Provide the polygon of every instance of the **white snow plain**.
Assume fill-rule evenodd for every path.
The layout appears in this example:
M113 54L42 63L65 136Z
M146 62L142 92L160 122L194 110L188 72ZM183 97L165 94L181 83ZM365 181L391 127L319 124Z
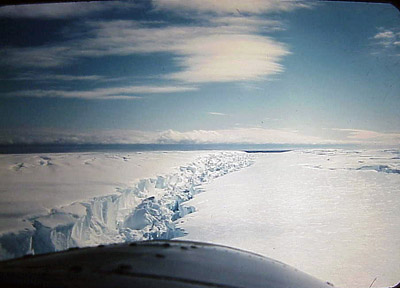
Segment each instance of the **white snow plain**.
M19 230L26 226L21 220L28 215L32 216L49 213L51 209L73 203L87 200L94 197L108 195L116 193L118 189L126 188L139 179L143 179L172 172L179 166L192 162L198 157L210 153L196 152L135 152L133 153L88 153L30 154L0 155L0 232Z
M373 287L388 287L400 282L400 156L397 150L376 151L370 150L351 151L341 150L306 150L275 154L254 154L255 160L254 165L216 180L204 186L205 191L184 204L196 207L196 212L178 220L178 226L188 233L182 239L217 243L256 252L288 264L320 279L328 281L340 287L368 287L377 276Z
M150 152L122 154L80 153L35 155L4 155L0 157L0 178L2 182L0 206L1 210L0 251L1 259L18 257L29 253L36 254L65 250L71 247L81 247L140 240L161 239L169 239L182 235L182 231L176 229L174 221L194 211L194 207L180 205L201 191L201 185L213 179L252 164L249 155L243 152Z
M0 255L2 259L18 257L28 253L40 253L57 251L69 248L138 240L175 238L208 242L230 246L262 254L291 265L307 273L345 288L366 287L377 277L373 287L388 287L398 282L400 273L400 154L398 150L301 150L283 153L251 154L240 152L193 151L189 152L84 153L17 155L0 155Z

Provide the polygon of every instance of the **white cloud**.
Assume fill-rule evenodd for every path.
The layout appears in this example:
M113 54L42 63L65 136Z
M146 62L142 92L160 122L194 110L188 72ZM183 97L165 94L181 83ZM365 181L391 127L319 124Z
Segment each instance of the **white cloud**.
M137 143L151 143L154 138L154 132L146 132L134 130L117 130L101 131L83 132L63 131L52 129L40 129L31 129L9 130L3 130L0 134L0 144L13 144L24 143L28 144L39 143L53 143L64 144L68 143L73 144L113 144L118 143L122 144Z
M167 78L188 82L224 82L235 81L258 80L265 79L269 76L283 71L283 66L279 63L282 57L289 54L288 49L282 44L268 37L252 35L227 35L215 34L213 35L207 35L189 40L178 48L182 56L177 59L178 65L183 68L182 71L170 74Z
M179 0L152 0L154 7L158 10L167 10L173 12L211 12L219 14L235 14L246 13L257 14L273 12L286 12L301 8L307 8L311 7L310 2L289 0L284 1L278 0L216 0L187 0L183 1Z
M195 130L184 132L169 130L158 132L151 131L125 130L95 131L88 133L63 132L51 130L42 130L6 131L2 131L0 138L0 143L75 143L82 144L86 143L109 144L117 143L124 144L225 144L231 143L242 144L248 143L253 144L276 143L285 143L308 144L325 143L323 139L301 135L297 132L291 131L277 130L257 128L235 128L237 129L215 130Z
M60 81L94 81L105 80L105 76L95 75L78 75L56 74L51 74L29 73L23 73L18 76L13 78L4 79L0 79L1 80L27 81L51 81L55 80Z
M105 10L109 11L117 8L121 9L135 6L135 4L131 2L109 1L99 1L101 2L81 3L61 3L45 4L5 6L0 8L0 17L17 18L30 18L53 19L62 19L66 18L81 17L96 12L105 11Z
M305 135L298 130L276 129L252 128L232 128L234 129L210 130L195 130L183 132L174 130L156 131L124 130L110 130L83 132L62 131L50 129L2 130L0 134L0 144L25 143L44 143L109 144L305 144L309 145L316 144L351 144L383 146L388 146L399 145L400 141L400 133L383 133L365 130L353 129L330 129L338 132L343 133L342 138L333 140L320 137Z
M331 130L335 131L342 132L344 141L350 142L358 144L379 145L385 144L392 145L400 145L400 133L396 132L378 132L369 130L355 129L350 129L334 128Z
M9 97L32 97L71 98L94 99L105 99L109 100L114 99L141 99L138 95L145 94L152 94L175 93L197 90L197 87L179 86L123 86L125 87L103 88L99 88L91 90L76 91L60 90L45 90L41 89L35 90L27 90L4 93L2 95Z
M256 16L247 16L236 15L232 16L224 16L214 17L209 19L210 22L219 25L225 25L235 29L237 31L242 31L246 32L257 31L261 29L265 31L275 31L284 30L284 25L280 21L268 19L264 17Z
M396 29L387 29L379 28L380 32L379 32L373 36L373 39L375 43L384 48L386 53L387 52L394 48L394 51L399 48L400 44L400 32L396 32Z
M110 55L121 55L144 54L159 52L167 52L175 55L174 60L181 70L175 73L165 75L165 78L192 83L207 82L219 82L266 79L270 76L284 71L280 62L282 58L290 53L285 45L269 37L255 35L259 27L253 23L243 25L241 30L235 25L228 24L230 20L224 24L204 26L186 26L148 27L142 23L134 21L121 21L91 22L87 25L88 30L86 39L66 41L62 44L29 48L13 48L3 49L0 55L2 63L14 66L54 67L71 63L79 57L100 57Z
M228 144L232 143L241 144L349 144L372 145L399 145L400 141L400 133L382 133L373 131L352 129L336 129L346 133L344 136L338 139L330 139L321 137L306 135L297 130L283 129L268 129L257 127L251 128L239 128L219 130L197 130L182 132L171 130L163 131L158 134L152 135L154 143L174 144L179 143L210 144L216 143L221 144Z
M377 39L390 39L396 36L395 35L392 31L383 31L385 32L380 32L375 35L374 38Z
M216 116L227 116L228 114L217 112L208 112L208 114Z
M129 21L116 21L96 24L95 32L96 38L85 44L86 49L80 49L81 54L86 50L93 54L116 54L125 55L135 53L168 52L176 54L175 61L182 70L166 76L170 79L188 82L221 82L243 80L259 80L270 75L282 72L283 68L279 63L282 57L289 54L287 47L271 38L259 36L249 33L255 30L254 26L242 25L242 30L238 30L236 26L225 25L201 27L197 26L187 27L174 26L162 28L149 28L141 27L138 23Z
M167 0L156 0L152 2L155 10L192 11L202 13L200 24L191 26L173 25L163 22L155 26L153 22L124 20L104 21L88 21L80 26L78 33L69 32L65 41L40 46L23 48L9 47L0 50L0 64L19 67L53 68L72 64L80 58L84 57L88 58L108 56L122 56L155 53L170 53L179 70L162 76L166 79L190 83L245 81L272 79L271 76L283 72L284 68L281 63L282 58L290 53L288 47L270 37L260 35L261 30L263 33L285 29L280 21L269 19L259 14L271 12L285 12L300 8L309 8L315 5L299 1L253 0L249 1L233 0L189 0L183 1ZM108 10L136 4L117 2L105 3L78 3L38 5L33 9L24 6L0 8L0 16L15 17L31 17L54 18L72 17L73 13L89 13L106 9Z
M0 50L0 63L4 65L27 67L38 67L47 68L61 66L69 63L73 60L73 56L74 47L66 42L64 46L58 45L49 45L36 47L20 48L4 48Z
M202 144L213 143L226 144L230 143L245 144L265 144L269 143L290 144L316 144L325 143L325 140L317 137L301 135L301 134L295 131L290 131L274 129L252 128L235 128L237 129L213 130L196 130L185 132L181 132L170 130L162 132L158 139L157 139L159 143L189 143Z

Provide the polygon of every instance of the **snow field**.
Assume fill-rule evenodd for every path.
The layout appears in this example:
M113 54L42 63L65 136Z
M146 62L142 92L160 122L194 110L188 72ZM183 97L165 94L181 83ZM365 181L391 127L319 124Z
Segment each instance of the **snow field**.
M251 165L253 161L249 155L243 152L220 152L207 155L203 155L189 165L181 166L177 172L154 178L141 179L134 185L130 187L117 189L117 194L95 197L87 201L77 202L64 207L51 209L50 213L25 219L27 227L21 231L4 233L0 237L0 251L2 259L19 257L29 253L36 254L58 251L74 247L81 247L130 241L158 239L169 239L183 235L182 230L175 227L175 220L195 211L194 207L181 205L203 190L202 185L216 178Z
M400 169L399 150L313 150L294 151L285 153L255 154L254 165L237 173L226 175L204 186L205 192L185 203L196 207L196 212L179 220L177 226L188 233L179 239L214 243L251 251L286 263L320 279L331 282L337 287L368 287L376 276L374 287L392 287L399 281L400 269L399 261L400 257L400 175L394 172Z

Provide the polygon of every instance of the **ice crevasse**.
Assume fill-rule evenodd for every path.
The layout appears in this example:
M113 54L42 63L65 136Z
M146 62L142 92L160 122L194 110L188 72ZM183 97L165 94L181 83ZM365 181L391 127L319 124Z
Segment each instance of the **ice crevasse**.
M25 220L31 223L31 229L0 235L0 259L8 259L22 256L28 254L38 254L59 251L74 247L82 247L142 240L163 239L169 239L184 235L184 231L176 228L174 221L196 210L192 207L182 204L191 199L196 194L202 191L202 185L207 183L216 178L251 165L253 161L249 154L237 151L230 151L208 154L185 166L181 166L177 172L167 175L140 180L131 187L117 190L117 194L97 197L84 202L77 202L65 207L51 209L49 214L31 218Z

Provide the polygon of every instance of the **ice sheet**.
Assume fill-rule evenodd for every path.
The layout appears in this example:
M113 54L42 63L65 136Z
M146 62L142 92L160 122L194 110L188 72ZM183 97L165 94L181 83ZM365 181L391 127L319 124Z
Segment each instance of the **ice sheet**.
M81 191L86 192L77 199L74 195L67 195L68 201L77 200L71 204L52 208L49 212L36 215L23 211L23 207L17 206L20 210L18 216L22 224L15 227L10 227L0 232L0 258L5 259L22 256L29 253L38 254L64 250L73 247L81 247L141 240L162 239L169 239L182 235L182 231L175 226L175 220L195 211L193 207L181 205L203 190L202 185L214 179L252 164L251 156L243 152L189 153L180 154L176 152L156 155L151 163L146 162L153 153L146 153L144 158L113 155L100 156L91 154L91 163L100 162L99 166L87 168L87 157L84 157L85 162L74 165L75 176L84 177L85 173L101 185L120 178L107 178L117 174L112 164L114 159L126 161L132 157L132 162L137 164L138 160L144 159L143 164L137 166L149 168L144 172L138 168L137 174L133 168L131 180L152 172L153 177L136 180L125 187L118 187L108 191L103 189L97 192L97 197L88 198L91 194L84 191L90 184L77 186ZM43 164L41 160L50 161L54 160L49 156L41 156L38 165L34 166L33 162L26 161L21 164L12 165L9 169L19 174L22 168L25 173L33 173L36 178L40 176L48 181L56 181L52 187L56 189L59 184L62 192L69 193L65 188L76 180L71 177L62 182L58 181L66 169L52 171L54 176L50 179L46 169L42 174L37 172ZM170 164L181 161L184 157L187 165L182 165L168 174L158 175L154 174L161 169L163 161ZM54 161L49 166L62 166L80 159L82 155L71 154L64 156L63 161ZM51 201L46 201L46 189L37 193L38 200L43 200L48 206L55 203ZM102 168L112 175L94 174ZM193 162L188 162L194 154L196 158ZM39 180L34 178L40 187ZM12 215L6 215L13 220ZM6 196L13 193L7 192ZM21 198L25 195L22 191ZM15 181L20 180L17 176Z
M173 172L182 165L192 162L198 157L209 154L209 152L193 151L188 152L145 152L123 153L80 153L50 154L0 155L0 232L19 229L25 227L24 223L18 220L30 215L38 215L49 212L53 208L69 205L74 202L80 202L98 196L114 194L120 189L128 187L137 180Z
M294 266L320 279L329 281L340 287L368 287L375 277L378 277L374 287L388 287L398 282L400 273L400 175L392 172L400 168L399 151L382 151L364 150L356 151L334 150L309 150L275 154L255 154L255 164L248 168L228 175L204 186L205 191L185 204L196 207L196 212L180 219L178 227L183 228L187 234L183 239L211 242L231 246L256 252Z
M34 253L52 252L76 246L86 246L135 240L176 238L217 243L256 252L289 264L318 278L332 282L338 287L367 287L377 277L374 287L388 287L398 282L400 273L400 196L400 159L398 150L304 150L277 154L247 154L239 152L187 152L112 154L93 153L45 155L1 156L1 179L11 187L13 180L21 190L1 190L6 197L1 199L2 217L7 223L0 238L0 254L3 259Z

